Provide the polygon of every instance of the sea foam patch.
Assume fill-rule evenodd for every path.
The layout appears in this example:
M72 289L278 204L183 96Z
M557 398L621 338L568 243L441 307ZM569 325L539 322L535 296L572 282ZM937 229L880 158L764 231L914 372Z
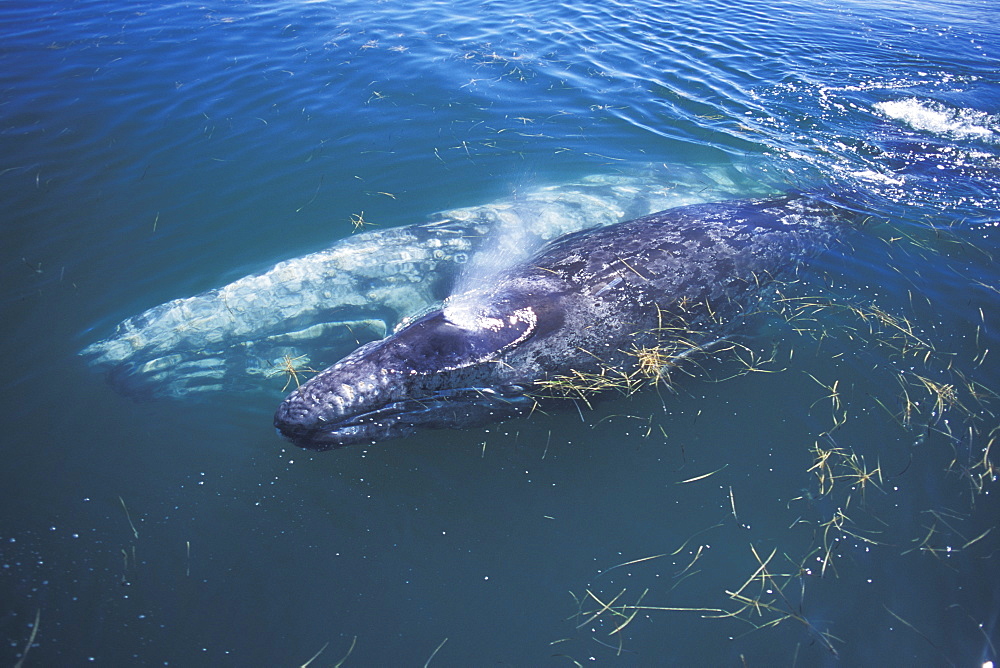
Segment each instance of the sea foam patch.
M936 102L921 101L914 98L901 100L880 102L874 105L875 109L890 118L904 122L914 129L955 138L975 138L995 141L1000 130L1000 121L997 117L978 110L965 108L951 108Z

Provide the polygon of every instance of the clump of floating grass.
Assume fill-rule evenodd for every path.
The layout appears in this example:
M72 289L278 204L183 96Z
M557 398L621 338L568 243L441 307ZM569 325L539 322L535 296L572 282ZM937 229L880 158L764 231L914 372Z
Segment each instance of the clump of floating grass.
M788 283L778 283L766 309L785 320L794 332L822 343L831 340L850 344L851 350L872 346L890 352L889 356L907 365L895 372L900 391L894 401L868 392L867 397L884 410L899 426L908 431L920 430L919 443L931 432L941 434L956 452L948 471L966 476L974 495L983 492L987 483L997 479L994 445L1000 428L996 426L1000 393L969 377L959 366L960 359L953 353L941 350L906 316L891 312L877 305L839 297L814 286L807 295L796 295ZM848 416L839 379L828 384L809 374L827 392L812 405L829 400L833 425L819 436L826 437L847 423ZM981 367L989 351L980 341L982 326L977 326L975 336L975 357L967 371ZM820 494L828 493L833 476L819 463L812 471L820 477ZM853 473L864 488L873 486L876 479L862 470ZM877 466L868 473L881 472ZM980 317L985 323L985 316L980 309Z
M656 333L661 337L670 336L661 339L653 345L634 345L629 349L622 351L627 356L635 359L635 367L633 373L644 383L655 385L665 384L668 388L672 386L671 373L678 369L690 376L695 375L685 369L684 362L691 362L706 351L702 345L695 341L691 330L679 330L660 328Z
M864 456L843 447L823 447L818 440L812 448L813 463L806 471L815 475L817 486L816 495L808 493L790 500L789 505L797 501L812 501L818 498L831 498L836 488L845 489L844 493L836 498L837 509L824 520L815 520L814 545L802 564L813 558L820 563L818 576L825 576L828 570L837 575L835 560L837 549L849 538L875 547L883 544L877 538L883 529L861 528L848 514L856 498L860 497L860 508L865 512L865 516L885 525L873 515L868 506L868 495L870 490L884 494L884 481L881 463L871 466ZM811 522L799 517L792 525ZM803 568L800 574L813 575L811 569Z
M807 373L809 377L830 393L816 400L810 407L810 409L826 399L829 399L831 403L831 412L833 419L833 426L828 430L822 433L820 437L827 436L837 429L843 426L847 421L847 410L843 406L841 399L839 388L839 380L834 381L831 385L827 385L822 382L811 374Z
M842 467L845 471L837 477L847 481L851 489L860 490L863 504L866 500L866 494L869 486L884 493L879 484L884 484L881 465L877 465L873 468L869 468L863 455L860 456L853 452L848 456L842 456Z
M720 618L732 618L739 619L751 625L754 631L776 626L788 620L793 620L803 625L824 649L837 657L839 654L834 642L844 642L826 630L821 630L801 613L801 600L804 596L804 584L796 602L785 592L791 582L801 582L803 567L799 564L794 572L788 573L772 572L770 566L778 551L776 547L766 558L762 558L752 544L750 549L758 565L752 575L735 591L725 591L729 598L739 604L739 608L714 616Z
M672 389L671 372L681 369L690 376L695 374L685 370L682 364L707 351L697 340L702 334L685 324L681 318L657 306L657 325L650 330L633 333L634 339L644 343L633 343L630 348L617 350L614 363L586 350L581 351L595 358L597 371L573 370L535 381L532 396L539 398L580 400L592 409L591 400L595 395L611 392L629 397L645 387L664 385ZM676 305L683 310L683 302Z
M775 289L775 297L769 302L771 311L785 320L796 333L820 341L837 336L844 336L849 340L875 344L894 350L899 356L922 358L925 364L936 351L934 347L907 318L895 315L873 304L856 303L834 295L816 294L799 296L786 294L780 287Z
M559 398L578 399L584 402L589 408L593 408L589 399L598 394L609 391L615 391L624 395L631 394L634 385L629 375L623 371L604 366L599 372L588 372L571 369L567 374L561 374L548 378L536 380L534 384L536 389L532 394L540 398Z
M637 371L640 376L649 380L655 384L665 381L669 384L669 370L675 363L675 356L672 351L662 346L645 346L641 347L635 347L628 353L637 359Z
M836 461L834 455L842 455L842 451L837 448L823 449L817 441L813 447L814 461L813 465L806 471L812 473L816 476L818 483L818 495L823 496L828 495L833 489L836 476L833 468Z
M617 637L617 645L612 645L596 637L591 637L595 642L615 650L620 654L624 651L622 633L641 613L662 612L694 612L705 618L726 616L726 611L720 608L708 607L647 605L643 603L650 591L647 587L637 598L629 597L627 589L623 589L609 598L605 595L588 588L582 597L570 592L576 604L576 612L566 619L576 621L576 628L580 629L595 622L604 623L611 627L606 636ZM598 572L597 578L621 568L651 562L668 556L675 557L685 551L697 537L724 525L720 522L697 531L688 538L673 552L655 554L621 562ZM702 571L692 570L704 553L707 544L699 544L697 549L688 550L694 554L689 562L673 575L674 583L667 592L672 592L681 582ZM560 639L549 644L558 644L568 639Z
M594 372L571 369L566 373L536 380L531 396L542 399L579 399L589 408L593 408L591 401L595 396L611 392L626 396L631 396L644 387L648 383L655 384L663 377L656 373L652 379L647 379L635 369L606 366L602 366L598 371Z
M606 621L613 627L607 636L617 636L618 643L617 647L598 641L602 644L616 650L620 655L623 650L623 640L622 631L636 618L639 613L648 611L709 613L704 616L715 616L726 613L723 609L696 607L642 605L643 600L650 591L647 587L632 603L626 602L632 599L626 598L627 589L623 589L616 595L606 600L588 588L582 598L570 592L576 602L577 612L567 619L578 621L575 628L580 629L599 620Z
M350 222L352 226L352 232L355 232L363 230L370 226L376 226L377 224L364 220L364 213L363 211L358 214L351 214L350 218Z
M966 479L974 496L984 491L986 485L997 479L997 465L994 459L994 446L1000 433L1000 426L988 424L997 418L996 406L1000 395L978 382L970 379L950 365L939 374L942 378L937 380L913 370L898 372L896 377L900 387L897 410L893 411L883 402L875 398L876 402L905 429L920 429L923 434L936 433L942 435L953 449L954 457L946 469L950 472L958 473ZM959 419L945 419L950 415Z
M286 374L286 381L281 391L285 392L293 381L298 389L301 385L300 374L309 373L316 373L318 371L308 366L308 355L302 355L295 357L285 354L279 366L267 374L268 378L283 374Z
M966 518L949 511L929 509L921 512L927 523L923 525L927 532L924 536L913 539L913 546L902 553L917 551L930 554L940 559L951 556L970 547L991 534L996 527L990 527L975 537L969 538L954 526Z
M825 575L825 571L833 562L833 552L846 535L873 546L881 544L879 542L862 534L860 529L856 529L854 521L848 516L843 508L838 508L829 520L819 525L822 530L823 551L821 575Z
M926 398L930 400L931 412L930 418L936 423L940 421L946 411L953 408L958 408L964 415L971 415L970 411L961 403L956 385L950 383L934 381L927 377L914 373L903 373L897 377L903 389L903 394L905 401L904 415L908 424L912 418L913 414L919 410L920 400L913 400L907 390L908 387L914 387L925 390Z
M988 441L981 449L981 455L977 454L977 449L969 446L975 443L977 432L971 425L967 430L967 435L960 444L962 449L953 446L953 458L946 468L946 472L960 476L969 484L970 504L974 506L978 495L984 492L988 484L997 482L998 475L1000 471L991 457L991 452L1000 431L1000 427L995 428L987 437Z
M851 491L860 491L864 503L869 486L879 491L883 491L880 485L884 484L881 465L870 467L863 455L837 447L823 448L817 440L812 449L814 463L807 469L807 473L813 473L817 482L817 493L819 497L829 496L833 491L837 481L844 481ZM843 507L848 507L852 499L848 494ZM789 502L805 499L805 496L799 496Z
M769 366L775 364L777 360L777 347L773 348L770 357L765 357L747 346L739 343L730 341L727 347L714 351L718 354L728 354L739 366L738 370L734 373L717 381L721 382L754 373L779 373L785 371L786 367L778 368L769 368Z

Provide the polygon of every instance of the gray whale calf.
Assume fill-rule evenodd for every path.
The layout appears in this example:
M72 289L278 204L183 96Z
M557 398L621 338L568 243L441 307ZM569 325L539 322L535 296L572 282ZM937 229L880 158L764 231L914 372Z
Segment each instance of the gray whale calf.
M793 271L804 258L827 247L837 228L838 208L802 195L760 200L745 200L680 207L605 227L570 233L548 244L528 260L498 275L487 285L451 296L441 307L411 321L386 338L366 344L300 386L278 408L273 422L280 433L300 447L320 450L405 436L421 428L456 428L482 425L528 412L562 379L626 378L643 363L642 351L675 349L678 340L695 343L723 334L754 302L764 286Z

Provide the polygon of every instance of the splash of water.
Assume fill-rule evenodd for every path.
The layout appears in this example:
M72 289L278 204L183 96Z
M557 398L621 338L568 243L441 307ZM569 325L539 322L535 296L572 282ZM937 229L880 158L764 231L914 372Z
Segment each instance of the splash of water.
M980 139L990 141L996 141L1000 122L995 116L973 109L953 109L937 103L922 102L914 98L900 100L880 102L873 104L876 109L891 118L905 122L915 129L960 139Z
M476 290L485 285L491 284L496 277L518 263L528 258L541 244L541 239L531 229L531 216L519 206L512 209L500 212L488 238L479 250L466 265L456 284L455 294Z
M490 293L489 287L495 284L498 277L512 267L528 258L542 245L543 241L532 229L531 207L527 205L515 206L499 213L489 235L479 250L465 266L444 306L445 315L453 323L468 328L474 328L481 319L483 308L486 304Z

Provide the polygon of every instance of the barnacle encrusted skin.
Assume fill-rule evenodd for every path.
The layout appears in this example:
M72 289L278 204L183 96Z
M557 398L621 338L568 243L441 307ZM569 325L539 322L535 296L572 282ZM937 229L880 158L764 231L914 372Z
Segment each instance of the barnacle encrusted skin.
M417 427L462 427L494 421L525 409L524 403L500 402L504 387L535 388L534 396L580 396L609 389L634 389L641 355L653 350L670 359L709 337L722 335L771 281L792 271L803 258L827 246L833 237L837 212L832 206L806 198L786 197L767 200L746 200L677 208L602 228L573 233L557 239L523 263L493 277L491 285L452 297L444 309L430 312L385 339L360 348L292 393L279 409L275 424L288 436L307 447L313 439L328 447L401 436Z

